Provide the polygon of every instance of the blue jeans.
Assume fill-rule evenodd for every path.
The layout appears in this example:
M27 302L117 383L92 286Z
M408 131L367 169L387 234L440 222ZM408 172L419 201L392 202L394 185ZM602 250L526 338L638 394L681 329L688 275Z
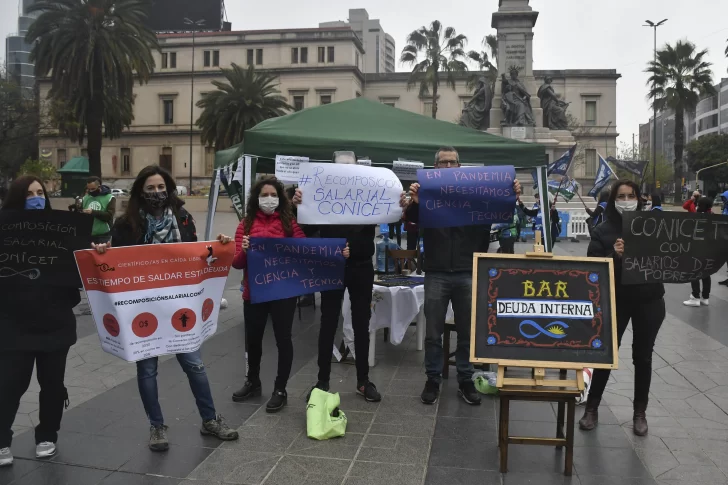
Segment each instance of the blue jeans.
M203 421L215 419L216 413L207 376L199 350L191 353L176 354L177 359L188 378L191 390L195 398L200 415ZM160 426L164 424L164 419L158 397L157 375L158 357L137 361L137 376L140 395L148 418L152 426Z
M471 380L474 370L470 360L471 303L472 297L472 273L466 272L457 272L453 273L427 271L425 277L425 302L424 306L426 321L425 356L425 366L428 379L440 384L444 358L442 340L448 306L452 301L457 335L456 364L459 384Z

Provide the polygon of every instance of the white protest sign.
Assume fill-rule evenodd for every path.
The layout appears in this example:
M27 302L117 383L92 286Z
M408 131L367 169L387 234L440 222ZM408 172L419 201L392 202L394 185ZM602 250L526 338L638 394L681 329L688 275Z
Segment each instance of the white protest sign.
M411 181L417 181L417 170L425 168L423 162L401 161L393 161L393 172L398 176L400 180Z
M300 164L309 162L309 157L304 157L276 155L275 171L275 175L278 180L286 182L297 182L299 176Z
M390 169L349 164L317 163L301 164L300 176L297 181L303 197L298 209L298 221L302 224L357 224L366 225L371 224L392 223L401 220L402 210L399 204L400 195L403 189L400 181Z

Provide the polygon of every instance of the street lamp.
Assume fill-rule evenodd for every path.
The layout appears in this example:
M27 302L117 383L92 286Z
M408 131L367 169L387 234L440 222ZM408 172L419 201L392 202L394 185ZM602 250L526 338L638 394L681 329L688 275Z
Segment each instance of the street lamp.
M607 128L605 130L605 157L607 158L609 157L608 152L608 137L607 135L608 131L612 124L612 121L609 121L608 124Z
M195 67L194 63L195 55L195 36L197 28L204 26L205 20L203 19L193 21L188 18L184 18L184 24L192 26L192 31L193 35L192 40L192 57L191 80L190 116L189 167L189 180L188 195L192 195L192 179L193 175L192 166L193 136L193 125L194 121L193 119L194 97L194 79Z
M653 187L655 187L657 182L656 179L656 145L657 123L656 116L657 118L657 108L653 98L653 131L652 154ZM657 28L664 24L668 19L663 19L661 22L655 23L647 19L645 26L653 28L654 34L654 41L653 60L656 64L657 29ZM653 82L653 90L655 86Z

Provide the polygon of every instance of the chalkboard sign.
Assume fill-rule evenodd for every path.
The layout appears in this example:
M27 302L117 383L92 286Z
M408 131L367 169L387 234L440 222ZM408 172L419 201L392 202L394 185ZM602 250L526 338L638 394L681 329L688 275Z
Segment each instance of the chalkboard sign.
M728 216L698 213L652 211L623 214L623 239L626 247L622 260L622 284L667 283L685 283L698 280L718 272L728 259Z
M495 363L506 366L570 369L593 368L617 368L616 314L614 302L613 261L607 258L530 257L521 255L493 255L477 253L474 258L473 291L474 310L472 317L471 361L478 363Z

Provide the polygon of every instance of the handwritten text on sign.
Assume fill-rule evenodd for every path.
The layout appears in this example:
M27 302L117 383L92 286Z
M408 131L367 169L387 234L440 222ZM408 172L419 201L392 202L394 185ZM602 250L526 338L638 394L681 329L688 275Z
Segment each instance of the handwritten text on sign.
M247 256L248 266L248 281L252 303L259 303L304 295L327 290L343 289L344 285L345 259L342 253L346 246L346 240L342 239L266 238L251 238Z
M513 166L493 166L491 167L464 167L448 169L430 169L418 170L419 194L419 214L420 226L425 228L456 227L469 225L502 223L509 222L513 219L516 196L513 186L515 178L515 170Z
M280 180L286 182L291 182L295 183L298 181L301 164L309 163L309 157L301 157L277 155L275 162L275 176Z
M625 244L622 279L623 284L666 283L684 283L698 280L716 273L728 259L728 218L723 215L653 211L628 213L623 215L623 237Z
M29 210L2 210L0 214L0 286L35 285L47 285L80 288L80 283L72 251L89 248L93 218L89 215L63 211Z
M307 163L301 165L298 184L303 196L302 202L298 209L298 221L303 224L370 224L391 223L400 220L402 212L399 201L402 190L402 183L390 169L345 164Z
M136 361L165 354L189 353L199 349L203 342L216 332L219 306L234 252L234 244L223 245L218 242L198 242L114 248L102 255L93 250L77 251L75 256L104 351L127 361Z

